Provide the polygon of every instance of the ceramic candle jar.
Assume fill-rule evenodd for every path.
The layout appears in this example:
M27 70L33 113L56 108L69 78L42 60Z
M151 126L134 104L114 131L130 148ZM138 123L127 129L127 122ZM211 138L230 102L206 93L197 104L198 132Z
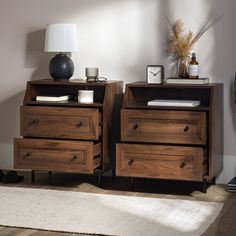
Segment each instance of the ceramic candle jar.
M81 103L93 103L94 97L94 91L92 90L78 90L78 102Z

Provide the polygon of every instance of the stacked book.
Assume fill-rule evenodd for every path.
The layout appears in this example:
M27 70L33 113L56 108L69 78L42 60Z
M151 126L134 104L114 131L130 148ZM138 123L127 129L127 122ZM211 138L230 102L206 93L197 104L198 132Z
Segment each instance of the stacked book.
M236 192L236 177L235 177L228 183L227 187L227 191L230 192Z
M172 106L177 107L194 107L200 105L200 101L188 100L181 100L165 99L157 99L149 101L147 103L148 106L167 106L174 107Z
M166 81L167 84L207 84L209 83L209 79L207 78L190 79L189 78L185 79L181 78L167 78Z
M69 95L64 95L62 96L38 96L36 97L36 101L43 101L54 102L58 102L67 101L71 98L70 97Z

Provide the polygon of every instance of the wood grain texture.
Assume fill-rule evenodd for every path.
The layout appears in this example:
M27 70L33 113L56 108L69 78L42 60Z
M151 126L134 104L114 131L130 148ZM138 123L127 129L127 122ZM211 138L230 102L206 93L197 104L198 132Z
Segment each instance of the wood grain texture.
M223 112L224 114L223 107L224 96L223 89L223 84L220 84L217 86L212 87L211 108L209 114L209 148L210 152L209 153L209 178L219 175L223 168L223 151L224 143L223 138L224 140L223 121Z
M113 118L119 117L123 88L123 81L113 81L88 83L82 80L59 81L55 81L51 79L43 79L45 80L28 81L24 98L23 105L21 108L21 134L24 138L28 138L25 143L20 143L16 140L15 146L18 150L15 151L15 165L19 168L25 168L33 170L77 172L93 174L95 169L101 172L109 170L114 162L115 143L118 139L117 125L113 125ZM78 151L82 148L93 150L96 154L93 161L92 160L92 155L83 153L84 158L77 159L77 161L91 161L89 165L68 165L68 159L74 151L74 148ZM28 143L30 138L35 147L34 152L34 160L22 162L18 146ZM94 102L90 104L82 104L77 102L78 90L83 90L88 89L94 91ZM65 102L36 102L36 96L61 96L63 95L70 95L70 99ZM64 151L59 145L63 146L70 142L77 143L77 147L67 147L64 158L62 156ZM52 144L56 142L55 138L65 142L59 144L57 149L50 149ZM94 145L82 147L78 143L83 143L85 140ZM29 151L27 146L24 152L32 151L32 145ZM41 157L46 164L39 163ZM35 143L36 138L43 138L39 140ZM59 156L59 159L55 159L54 156ZM99 141L99 145L95 143ZM21 159L21 164L18 163Z
M176 145L176 151L179 146L196 148L200 148L203 152L201 162L198 169L199 173L193 176L190 174L185 176L185 179L202 181L211 180L220 174L223 168L223 84L219 83L211 83L204 85L178 84L148 84L144 82L127 83L121 113L121 142L126 144L130 143L143 145L147 144L158 145ZM119 175L150 177L155 176L155 169L159 169L160 161L147 161L143 155L144 151L139 149L137 145L135 152L135 156L142 155L141 165L134 170L125 167L126 149L122 151L117 151L117 160L123 159L123 172L118 171ZM200 106L194 107L168 107L148 106L147 102L155 99L193 100L200 101ZM161 178L168 179L172 178L166 172ZM150 156L153 154L146 145L145 151ZM171 171L167 168L170 166L161 164L162 171L165 169ZM174 174L172 179L179 179ZM146 174L142 171L142 169L146 169ZM172 160L172 165L176 162ZM118 163L118 168L122 168ZM136 150L140 150L139 154Z
M206 144L206 116L205 112L177 111L166 111L144 110L132 110L122 109L121 114L121 141L146 142L166 143L187 144Z
M21 109L21 132L20 132L22 136L50 138L71 139L98 140L101 134L101 130L99 117L100 117L98 109L91 108L74 108L52 107L30 106L22 106Z
M28 169L50 171L55 171L87 173L93 173L94 169L100 167L101 163L100 153L101 153L101 143L94 144L93 142L72 141L41 139L30 139L25 138L23 139L14 139L14 168L18 169Z
M202 148L190 147L184 147L166 146L154 145L132 144L117 144L116 174L121 176L142 177L171 179L192 180L202 180L205 173L203 167L204 153Z

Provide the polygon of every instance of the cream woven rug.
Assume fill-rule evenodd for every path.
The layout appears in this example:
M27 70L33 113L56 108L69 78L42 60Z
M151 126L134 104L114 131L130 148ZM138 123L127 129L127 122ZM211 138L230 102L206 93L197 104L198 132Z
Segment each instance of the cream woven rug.
M224 206L220 203L181 200L161 199L113 195L99 194L52 190L22 188L14 187L0 187L0 225L57 231L96 234L128 236L185 236L201 235L210 225L215 219Z

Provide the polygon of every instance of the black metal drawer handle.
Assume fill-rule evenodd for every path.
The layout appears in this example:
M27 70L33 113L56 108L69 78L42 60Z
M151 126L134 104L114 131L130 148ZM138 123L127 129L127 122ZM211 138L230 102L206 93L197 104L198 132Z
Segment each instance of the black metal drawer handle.
M186 162L184 160L180 165L181 170L182 169L186 166Z
M29 126L34 125L39 123L39 119L33 119L29 124Z
M184 132L188 132L189 128L190 129L187 125L184 129Z
M24 155L23 156L22 158L24 159L28 157L30 157L31 153L30 155L30 152L28 152Z
M133 127L133 130L137 130L139 127L138 123L137 125L136 123Z
M128 165L131 166L134 162L133 158L132 160L131 158L128 162Z
M69 160L74 161L79 157L76 155L75 155Z
M83 122L79 122L76 126L78 128L82 127L83 126Z

